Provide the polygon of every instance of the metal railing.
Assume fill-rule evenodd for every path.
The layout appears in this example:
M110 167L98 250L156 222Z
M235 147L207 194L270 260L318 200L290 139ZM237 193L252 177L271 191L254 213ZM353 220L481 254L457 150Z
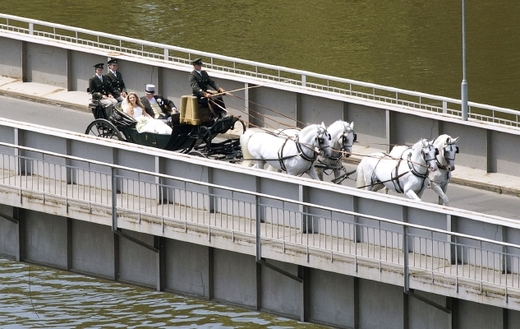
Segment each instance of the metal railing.
M457 117L461 117L461 100L395 88L288 68L204 52L196 50L172 46L110 34L9 15L0 14L0 35L8 36L21 35L47 39L49 43L56 42L62 47L73 46L105 51L109 53L116 53L163 62L177 64L189 64L193 58L203 56L209 59L206 66L215 70L245 76L267 82L273 82L302 87L306 90L311 89L393 105L403 106L411 109L430 112ZM477 103L469 102L468 111L468 117L474 120L516 128L520 128L519 111Z
M261 258L264 247L297 248L306 259L315 252L328 255L331 264L340 258L357 269L360 262L376 267L397 269L404 277L403 286L407 288L412 278L434 282L444 281L457 292L460 284L471 285L481 292L485 289L497 291L507 299L510 289L520 293L520 245L482 238L329 207L242 190L146 171L0 142L0 170L1 174L0 189L15 194L14 200L35 199L56 204L58 199L68 210L70 200L90 210L109 209L113 217L105 222L115 230L121 221L159 225L164 233L166 227L187 231L187 227L197 227L211 238L214 231L244 237L259 245L257 257Z

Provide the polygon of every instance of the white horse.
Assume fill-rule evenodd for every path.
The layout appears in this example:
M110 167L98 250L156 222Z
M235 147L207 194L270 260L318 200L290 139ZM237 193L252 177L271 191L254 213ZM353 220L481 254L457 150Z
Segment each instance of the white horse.
M377 191L384 187L395 191L399 193L403 193L408 197L419 201L425 188L429 184L428 174L437 170L436 156L438 151L433 144L426 139L421 139L397 157L392 157L385 153L374 153L364 157L357 167L357 187L372 191Z
M453 138L450 135L444 134L437 137L433 142L434 146L439 150L439 154L437 156L437 160L438 172L430 174L429 178L430 180L430 186L439 196L438 204L443 204L449 207L449 198L445 195L451 176L451 171L455 170L455 158L457 153L459 153L459 148L457 144L459 137Z
M340 184L341 182L341 172L344 171L346 176L346 171L341 161L344 154L347 157L351 156L353 143L357 140L357 136L354 131L354 122L349 123L341 120L337 120L327 128L327 129L331 136L331 144L332 150L331 155L327 157L321 156L318 159L318 164L316 165L316 169L319 179L323 181L323 172L328 169L332 169L334 176L333 182Z
M354 122L350 123L341 120L337 120L326 129L331 134L331 152L330 156L324 156L322 153L318 158L315 167L318 176L321 181L323 181L323 172L328 169L332 170L334 174L334 182L340 184L341 172L346 171L341 161L344 154L348 157L352 154L352 144L356 141L357 137L353 129L354 125ZM297 137L301 130L296 128L288 128L286 129L277 129L274 133L282 137Z
M244 165L263 169L266 163L278 171L285 171L291 175L301 175L306 172L312 179L318 179L314 166L317 157L320 152L325 156L330 156L331 151L330 146L331 137L323 123L320 125L316 124L310 125L304 128L294 137L290 137L282 138L273 133L255 130L247 130L240 138L240 143L244 160L243 161Z
M436 159L438 170L434 172L430 172L429 177L430 187L439 197L438 204L449 206L449 199L446 194L447 189L451 176L451 171L455 170L455 158L457 153L459 153L459 148L457 144L459 137L453 138L449 135L443 134L431 141L435 147L439 150L439 154L436 157ZM394 157L400 157L403 152L408 146L396 146L391 150L390 155Z

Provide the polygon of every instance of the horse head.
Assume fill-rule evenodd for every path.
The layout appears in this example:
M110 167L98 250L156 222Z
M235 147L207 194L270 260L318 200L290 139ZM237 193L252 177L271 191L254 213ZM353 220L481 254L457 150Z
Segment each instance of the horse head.
M354 122L350 123L346 122L344 124L344 128L343 132L340 137L341 141L341 150L345 152L346 152L346 157L347 157L351 156L353 143L357 141L357 135L354 131Z
M330 156L332 151L330 146L331 140L331 136L326 127L324 123L322 121L321 125L316 125L317 129L316 134L314 141L314 145L313 145L317 150L317 152L321 152L322 156L326 157Z
M352 149L352 144L356 141L357 137L353 129L354 123L350 123L341 120L337 120L327 128L327 129L331 136L331 146L333 150L332 156L336 159L338 159L342 157L345 152L347 157L351 156Z
M459 148L457 144L459 137L453 138L450 136L445 134L436 138L433 142L436 147L441 151L437 158L438 160L438 167L446 170L451 171L455 170L455 158L457 153L459 153Z
M421 155L426 164L427 167L429 171L433 172L437 170L438 169L437 160L437 156L439 153L439 151L432 142L427 140L428 139L421 139L420 144L421 142Z
M457 153L459 153L459 148L457 144L459 137L453 138L452 138L448 136L445 141L441 151L442 155L446 162L446 166L445 166L448 171L452 171L455 170L455 158Z

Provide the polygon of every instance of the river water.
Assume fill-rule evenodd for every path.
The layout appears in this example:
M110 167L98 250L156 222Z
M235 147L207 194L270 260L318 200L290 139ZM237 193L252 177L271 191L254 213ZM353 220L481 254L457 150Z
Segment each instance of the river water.
M0 325L2 329L37 328L214 328L260 328L279 329L302 328L316 329L328 327L305 323L262 313L216 303L184 297L168 293L158 292L134 286L127 285L34 265L19 263L0 258Z
M27 1L1 0L0 12L151 41L347 78L460 99L462 75L462 0L401 0L397 1L379 0L261 0L192 1L184 0L142 0L108 1L33 0ZM520 108L520 94L517 90L520 80L520 26L517 22L520 11L520 1L500 0L466 0L467 77L470 101L516 109Z
M15 15L240 58L459 99L462 74L461 1L447 0L402 0L398 1L378 0L262 0L191 1L185 0L84 0L80 1L60 0L0 0L0 13ZM315 328L319 327L233 307L162 293L65 272L0 259L0 322L3 328L66 327L94 328L102 326L106 327L257 328ZM517 90L520 80L520 26L517 21L520 10L520 1L498 0L466 0L467 77L470 101L516 109L520 108L520 94Z

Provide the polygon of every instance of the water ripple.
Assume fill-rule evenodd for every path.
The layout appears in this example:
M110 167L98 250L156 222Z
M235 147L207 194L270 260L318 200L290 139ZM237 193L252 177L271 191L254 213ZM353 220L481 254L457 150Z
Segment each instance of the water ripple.
M23 263L18 263L0 258L0 324L3 329L36 328L50 327L55 328L187 328L191 329L210 328L265 328L278 329L301 328L327 328L322 326L297 322L289 319L215 303L150 290L128 285Z

